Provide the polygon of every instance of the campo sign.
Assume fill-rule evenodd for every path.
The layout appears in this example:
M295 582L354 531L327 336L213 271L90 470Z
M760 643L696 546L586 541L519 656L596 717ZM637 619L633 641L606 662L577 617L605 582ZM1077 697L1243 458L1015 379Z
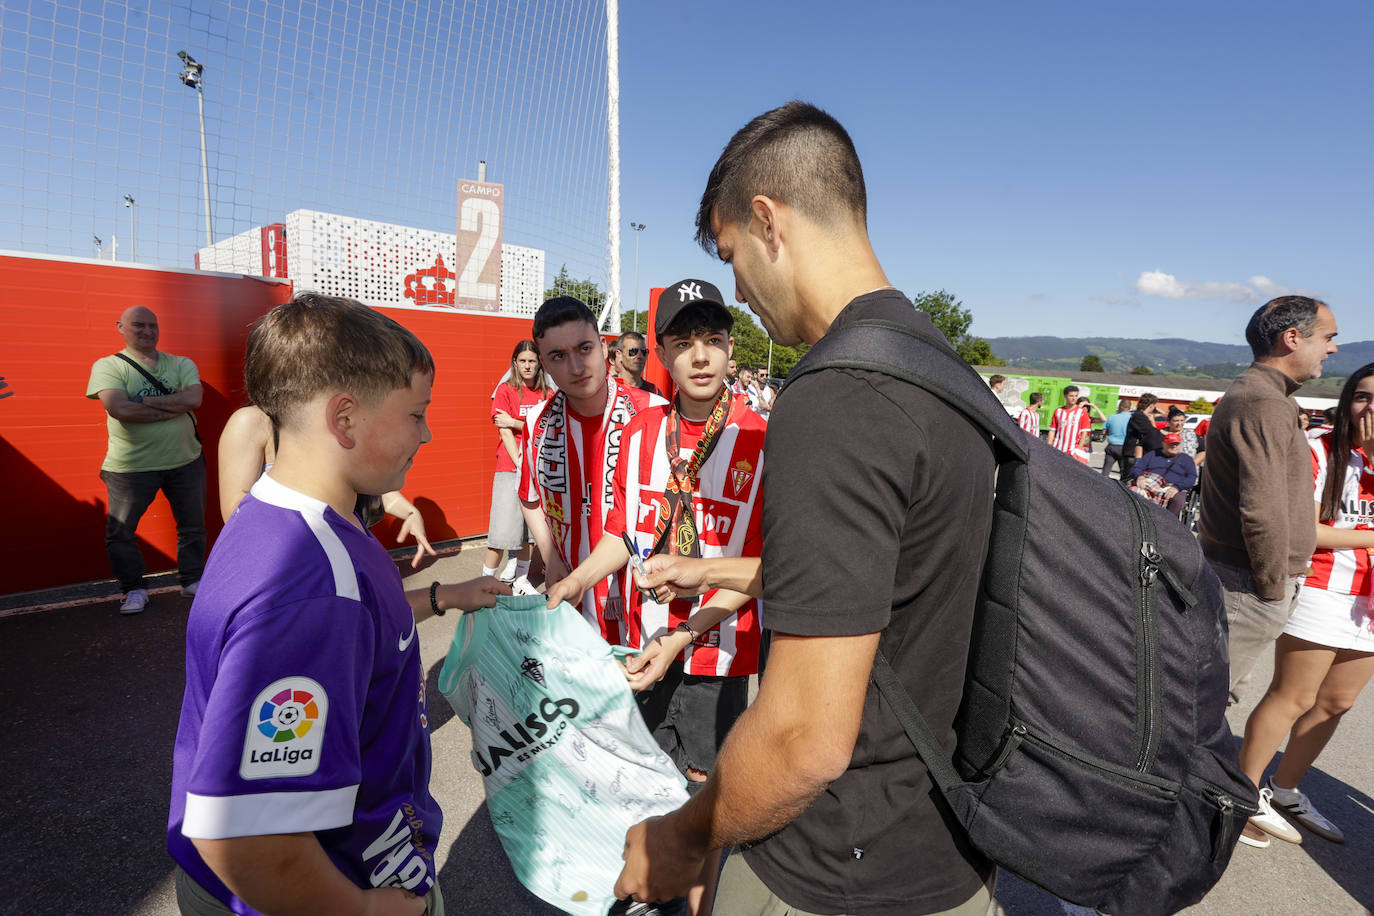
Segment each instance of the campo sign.
M500 309L501 256L504 201L504 186L500 184L460 179L458 194L457 248L455 265L458 269L456 308L494 312Z

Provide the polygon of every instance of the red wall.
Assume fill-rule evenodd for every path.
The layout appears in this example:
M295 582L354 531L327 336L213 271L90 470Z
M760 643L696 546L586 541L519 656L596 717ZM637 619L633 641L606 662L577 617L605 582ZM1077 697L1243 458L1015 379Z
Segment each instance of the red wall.
M242 359L248 328L257 317L292 294L288 283L219 274L154 269L100 262L0 256L0 304L8 318L0 342L0 370L15 395L0 400L0 476L5 488L0 511L0 593L13 593L111 577L103 549L105 489L97 474L106 448L105 415L98 401L84 398L91 363L124 345L113 325L125 307L148 305L159 317L162 349L194 359L202 377L205 401L197 414L209 469L206 519L212 537L220 530L215 457L219 433L230 412L243 404ZM507 367L513 343L530 332L529 320L405 309L384 310L412 330L432 349L438 365L430 416L435 440L420 451L404 492L422 510L432 541L486 532L497 438L489 418L489 394ZM174 567L175 529L166 501L159 495L138 529L150 572ZM395 542L390 520L375 530L389 547Z

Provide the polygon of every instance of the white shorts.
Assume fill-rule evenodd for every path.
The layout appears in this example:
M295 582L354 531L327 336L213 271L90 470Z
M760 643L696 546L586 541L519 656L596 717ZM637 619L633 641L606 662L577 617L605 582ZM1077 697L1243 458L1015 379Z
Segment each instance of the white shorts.
M1374 653L1374 625L1370 597L1349 595L1318 588L1302 587L1299 592L1292 615L1283 633L1306 641L1336 649L1347 649Z

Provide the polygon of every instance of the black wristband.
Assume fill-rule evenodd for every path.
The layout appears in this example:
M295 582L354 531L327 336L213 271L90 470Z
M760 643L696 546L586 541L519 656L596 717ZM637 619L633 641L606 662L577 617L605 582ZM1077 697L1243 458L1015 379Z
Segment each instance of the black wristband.
M445 616L446 610L439 607L437 600L437 589L440 583L436 580L431 584L429 592L431 611L437 616Z

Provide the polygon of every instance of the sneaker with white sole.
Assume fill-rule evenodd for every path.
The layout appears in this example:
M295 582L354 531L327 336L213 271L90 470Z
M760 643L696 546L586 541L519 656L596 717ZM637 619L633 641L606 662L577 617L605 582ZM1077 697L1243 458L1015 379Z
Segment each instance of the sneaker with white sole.
M1244 826L1238 839L1241 843L1258 848L1267 848L1271 843L1269 835L1264 831L1251 823L1247 822Z
M121 615L133 615L143 612L149 601L149 596L147 590L142 588L137 588L125 593L119 610Z
M1290 818L1320 837L1334 843L1344 843L1344 836L1341 829L1315 809L1308 797L1298 789L1288 790L1275 787L1272 778L1266 783L1266 789L1272 793L1272 801L1274 806L1284 811Z
M1276 838L1290 843L1301 844L1302 840L1301 833L1279 813L1271 805L1272 791L1267 785L1259 792L1258 813L1249 819L1250 823Z
M194 597L198 588L199 581L197 581L181 587L180 594L183 597Z
M528 596L540 594L526 576L521 576L512 583L512 594L516 596Z

